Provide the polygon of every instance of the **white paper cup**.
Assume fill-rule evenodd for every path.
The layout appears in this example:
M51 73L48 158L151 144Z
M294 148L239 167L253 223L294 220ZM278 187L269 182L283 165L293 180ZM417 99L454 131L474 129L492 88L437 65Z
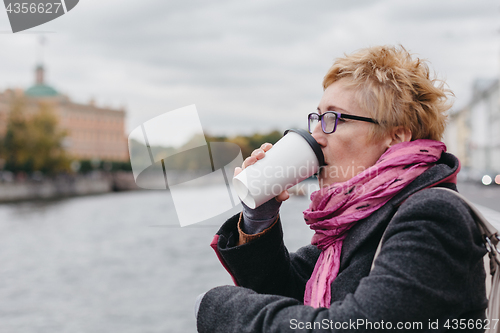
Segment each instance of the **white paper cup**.
M282 192L318 172L320 166L324 165L324 157L320 146L312 136L307 131L300 129L291 129L286 131L284 136L266 153L265 157L254 164L246 168L239 174L233 178L233 186L241 201L249 207L253 209L261 205Z

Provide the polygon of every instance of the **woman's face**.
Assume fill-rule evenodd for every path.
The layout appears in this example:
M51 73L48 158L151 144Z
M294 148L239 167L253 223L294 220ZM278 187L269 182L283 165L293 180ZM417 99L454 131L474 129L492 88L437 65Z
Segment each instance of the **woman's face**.
M314 129L312 134L322 148L325 158L326 165L321 171L319 175L319 183L321 187L328 186L334 183L346 181L373 165L386 150L390 145L391 140L389 135L376 139L370 138L369 133L370 127L379 125L362 121L346 119L339 119L335 133L326 134L322 131L320 122ZM346 87L346 78L335 82L326 88L318 106L318 113L322 114L327 111L337 111L342 113L366 117L372 117L360 107L355 98L355 90Z

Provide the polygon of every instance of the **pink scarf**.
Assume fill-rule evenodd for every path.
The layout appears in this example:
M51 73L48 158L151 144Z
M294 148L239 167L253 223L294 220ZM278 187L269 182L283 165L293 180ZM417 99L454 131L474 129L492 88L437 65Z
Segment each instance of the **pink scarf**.
M446 149L444 143L436 141L420 139L415 141L399 143L389 148L374 165L346 182L334 184L312 193L310 208L304 212L304 218L306 222L315 233L310 242L322 250L311 277L307 283L304 298L304 304L316 307L329 307L331 300L331 284L338 274L339 270L342 245L348 231L356 222L369 216L385 204L400 191L435 163Z

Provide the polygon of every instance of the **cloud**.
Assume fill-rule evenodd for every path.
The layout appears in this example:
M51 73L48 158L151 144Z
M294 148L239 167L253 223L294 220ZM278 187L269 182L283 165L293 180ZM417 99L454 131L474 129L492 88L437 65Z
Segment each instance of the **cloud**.
M136 2L86 0L65 16L42 27L58 32L47 35L46 60L49 78L54 85L78 100L85 101L91 97L114 106L127 105L130 129L160 113L196 103L204 126L220 133L231 133L237 130L305 125L305 115L316 107L322 92L321 83L323 76L335 58L363 47L380 44L403 44L406 48L431 61L433 68L448 81L457 94L457 106L467 102L470 84L477 76L490 76L498 70L499 41L498 4L492 0L478 2L445 0L437 1L402 2L395 0L365 1L339 1L323 0L312 2L276 0L272 1L173 1L147 0ZM0 85L31 83L36 51L36 37L27 35L0 35L1 58L0 71L5 75Z

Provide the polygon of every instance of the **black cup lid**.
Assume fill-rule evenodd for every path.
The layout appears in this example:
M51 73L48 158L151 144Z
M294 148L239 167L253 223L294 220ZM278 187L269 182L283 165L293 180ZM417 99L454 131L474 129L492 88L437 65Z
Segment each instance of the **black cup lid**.
M308 131L307 131L303 129L289 129L284 132L284 136L285 135L289 132L293 132L298 134L302 136L307 142L313 150L318 160L320 166L324 166L325 164L324 155L322 151L321 147Z

